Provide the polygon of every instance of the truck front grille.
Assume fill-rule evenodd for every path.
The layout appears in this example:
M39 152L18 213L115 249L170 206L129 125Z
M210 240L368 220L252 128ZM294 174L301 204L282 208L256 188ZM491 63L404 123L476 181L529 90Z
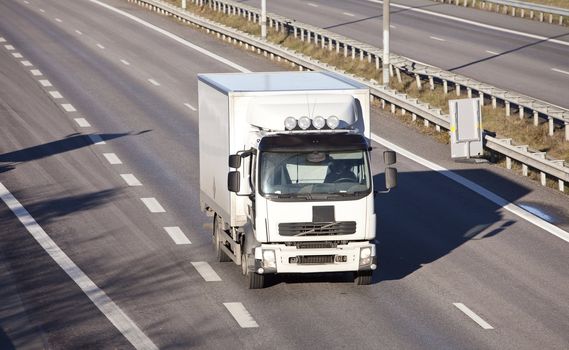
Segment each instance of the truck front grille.
M323 249L336 248L337 246L337 242L328 241L326 242L296 242L295 245L297 249Z
M279 234L282 236L316 236L339 235L345 235L354 234L356 231L356 221L345 221L343 222L326 222L316 223L312 222L302 223L283 223L279 224Z
M305 255L307 256L302 256L292 257L289 259L289 263L306 264L330 264L334 263L335 259L335 255Z

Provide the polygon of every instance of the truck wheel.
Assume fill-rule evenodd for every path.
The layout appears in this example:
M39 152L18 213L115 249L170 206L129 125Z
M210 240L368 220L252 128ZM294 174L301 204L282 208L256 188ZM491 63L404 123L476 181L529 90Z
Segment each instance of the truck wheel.
M219 233L222 228L221 218L216 214L214 217L213 227L213 231L212 240L217 259L217 261L222 262L228 262L232 260L221 248L222 243L220 239L220 235Z
M248 284L249 289L260 289L264 288L265 282L265 277L264 275L249 271L247 264L247 254L243 248L241 260L242 272L245 277ZM244 247L244 245L241 246Z
M369 270L371 271L363 271L355 272L354 275L354 283L357 285L367 285L371 284L372 281L373 271Z

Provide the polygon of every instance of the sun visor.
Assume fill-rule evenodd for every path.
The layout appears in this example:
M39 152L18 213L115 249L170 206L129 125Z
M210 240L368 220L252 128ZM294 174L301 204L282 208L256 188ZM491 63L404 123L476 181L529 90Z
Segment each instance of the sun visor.
M344 129L356 123L359 118L357 114L356 101L354 97L346 94L312 94L308 95L298 94L290 94L292 95L266 96L257 96L252 99L248 107L247 116L248 123L265 130L274 131L280 131L284 130L284 120L288 117L293 117L297 119L303 116L308 116L311 120L317 116L321 116L325 118L332 116L338 117L340 121L339 129Z

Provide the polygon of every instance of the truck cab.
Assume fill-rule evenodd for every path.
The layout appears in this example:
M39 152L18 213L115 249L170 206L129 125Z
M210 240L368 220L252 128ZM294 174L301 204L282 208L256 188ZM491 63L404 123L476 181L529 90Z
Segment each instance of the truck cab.
M216 202L221 202L205 192L213 176L207 176L202 187L202 208L214 216L213 242L220 262L232 260L241 266L251 288L262 288L266 275L285 273L353 272L357 284L369 284L377 264L375 244L376 215L374 209L374 190L370 164L369 91L358 84L330 74L329 73L253 73L266 74L265 81L278 80L280 87L239 91L229 105L228 128L240 134L229 135L240 139L239 146L228 152L224 159L230 208L224 212ZM313 79L315 83L304 85L301 89L294 83L303 78ZM390 167L388 187L394 186L394 169ZM202 136L202 101L200 96L200 139ZM220 171L202 169L207 173L217 176ZM247 80L234 83L247 86Z

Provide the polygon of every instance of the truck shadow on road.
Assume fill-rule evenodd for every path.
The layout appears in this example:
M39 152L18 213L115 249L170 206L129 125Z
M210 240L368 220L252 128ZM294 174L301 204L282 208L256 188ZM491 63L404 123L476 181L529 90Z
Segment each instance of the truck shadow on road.
M103 141L109 141L126 136L137 135L150 131L149 130L133 133L132 132L122 133L92 134L83 134L77 133L69 135L65 138L58 140L6 153L0 155L0 173L15 169L17 164L37 160L75 150L88 146L94 145L89 136L98 136Z
M461 185L454 182L434 171L399 172L399 186L386 194L378 194L375 200L375 207L377 218L377 246L379 268L374 277L375 283L387 280L397 280L402 279L418 270L424 265L434 262L452 252L470 240L487 239L502 234L515 234L514 230L506 231L519 220L504 217L501 207ZM473 170L457 170L452 172L470 180L483 179L480 184L510 202L516 201L527 194L530 190L494 173L481 169ZM384 173L374 176L375 188L382 188L384 183Z

